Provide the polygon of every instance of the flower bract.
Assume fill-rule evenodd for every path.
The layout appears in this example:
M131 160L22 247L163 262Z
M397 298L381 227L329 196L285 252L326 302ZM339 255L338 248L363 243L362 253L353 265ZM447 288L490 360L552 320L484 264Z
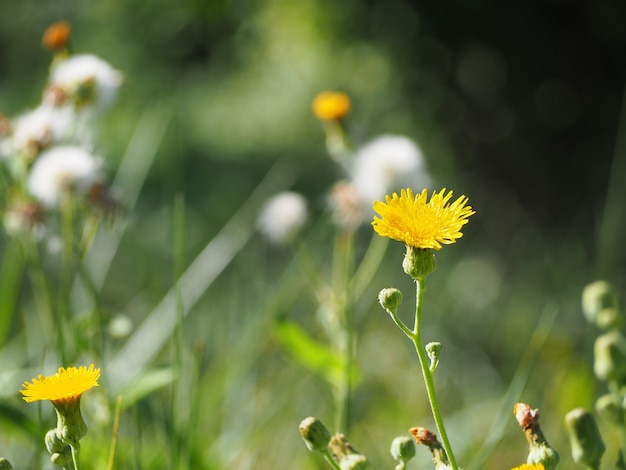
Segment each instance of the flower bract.
M59 368L56 374L49 376L40 375L32 380L32 383L26 382L22 385L24 389L21 392L25 401L30 402L40 400L48 400L54 403L59 402L67 402L76 401L86 391L99 385L98 380L100 376L100 369L91 364L88 368L84 366L79 367Z
M403 189L398 197L397 192L390 196L386 196L386 202L378 201L374 202L373 208L381 217L374 217L372 224L375 231L381 236L404 242L408 247L440 250L443 244L454 244L458 238L462 237L461 227L468 222L468 217L475 213L467 204L469 199L463 195L450 204L453 195L452 191L446 192L445 188L438 192L434 191L430 199L425 188L420 194L414 195L411 189Z

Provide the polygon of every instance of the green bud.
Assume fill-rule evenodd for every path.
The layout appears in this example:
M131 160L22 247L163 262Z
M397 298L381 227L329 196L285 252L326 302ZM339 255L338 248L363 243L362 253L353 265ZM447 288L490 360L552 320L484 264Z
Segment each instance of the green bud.
M617 329L623 324L623 316L619 310L616 297L610 284L605 281L595 281L584 288L582 296L582 308L585 318L591 323L596 324L599 328L606 329Z
M603 418L615 425L621 426L623 422L623 413L622 404L619 402L614 394L605 394L597 399L595 406L596 412Z
M404 272L409 275L415 280L423 280L431 273L435 271L436 265L435 255L431 249L423 249L412 247L407 245L403 263Z
M593 416L581 407L568 412L565 418L565 422L569 437L572 453L573 460L577 463L585 465L591 468L599 468L601 458L605 450L605 446Z
M531 445L527 461L528 464L538 464L540 463L544 465L545 470L555 470L559 461L559 454L545 442L540 444Z
M4 458L0 458L0 470L13 470L13 468L10 462Z
M439 362L439 357L442 347L441 342L429 342L425 348L427 353L430 360L430 364L429 369L434 372Z
M605 381L617 381L618 383L626 377L626 341L622 335L617 331L611 331L600 336L596 339L594 347L594 372L599 379Z
M50 456L51 462L59 466L64 467L72 463L71 447L67 444L63 442L57 433L57 429L54 429L47 432L45 438L45 444Z
M83 419L80 406L80 397L70 400L63 400L53 401L57 415L57 425L56 432L58 437L65 443L75 447L78 445L79 440L83 438L87 432L87 427Z
M406 463L414 457L416 453L414 441L410 437L406 436L399 436L394 438L391 444L390 452L394 460Z
M325 451L327 448L331 438L331 434L321 421L313 417L309 417L300 422L299 429L300 433L306 445L309 450L318 452Z
M378 301L383 308L395 314L402 301L402 295L401 291L395 288L385 288L380 291L378 297Z

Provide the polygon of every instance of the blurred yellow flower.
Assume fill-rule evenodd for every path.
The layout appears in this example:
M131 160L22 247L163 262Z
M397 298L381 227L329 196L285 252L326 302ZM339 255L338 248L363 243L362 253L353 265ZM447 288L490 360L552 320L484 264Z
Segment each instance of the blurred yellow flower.
M539 463L540 464L524 464L518 467L513 468L512 470L545 470L543 464Z
M317 95L312 102L312 109L317 118L324 121L341 119L347 115L350 111L351 105L350 98L345 93L326 91Z
M399 197L396 192L391 196L386 196L386 202L379 201L373 202L373 208L381 217L374 217L372 224L375 231L381 236L404 242L408 246L415 248L440 250L443 244L450 244L455 243L456 239L462 237L461 227L468 222L468 217L475 213L471 206L467 206L468 198L463 195L450 204L453 193L444 189L438 192L434 191L429 202L426 188L419 194L414 196L411 189L402 189Z
M91 364L89 368L82 366L78 368L74 367L65 368L60 367L57 373L53 375L45 377L40 375L32 380L32 383L26 382L22 385L25 388L21 392L25 401L30 402L40 400L48 400L54 403L63 403L72 402L78 400L83 393L88 390L99 385L97 381L100 376L100 369Z

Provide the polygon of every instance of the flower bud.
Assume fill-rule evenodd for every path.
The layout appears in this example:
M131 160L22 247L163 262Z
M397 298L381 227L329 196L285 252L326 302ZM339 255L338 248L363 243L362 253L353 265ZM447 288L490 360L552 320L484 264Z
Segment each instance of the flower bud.
M407 245L407 248L403 262L403 266L404 272L410 276L415 280L423 280L431 273L435 271L436 267L435 255L431 249L424 249L413 247Z
M342 470L354 470L369 469L369 463L364 455L361 454L348 442L343 434L335 434L331 439L328 446L329 451Z
M606 330L619 328L623 322L623 316L619 310L615 294L609 283L605 281L595 281L584 288L582 296L582 307L583 313L586 319L600 328Z
M331 434L321 421L313 417L309 417L300 422L299 429L300 433L306 445L309 450L318 452L323 451L327 448L331 438Z
M402 301L402 295L401 291L395 288L385 288L380 291L378 296L378 300L381 306L385 309L389 311L394 314L396 313L398 308Z
M430 367L431 372L434 372L439 362L439 358L442 347L442 344L439 342L431 342L426 345L425 349L430 360L430 364L429 369Z
M391 444L390 452L394 460L406 463L414 457L416 453L414 441L410 437L406 436L399 436L394 438Z
M0 458L0 470L13 470L13 468L11 464L8 460L4 458Z
M529 464L542 464L546 470L555 470L560 459L558 453L546 443L540 443L542 444L531 445L529 451L527 462Z
M45 444L50 456L51 463L63 467L72 463L72 459L71 448L68 444L64 443L58 435L56 428L47 432L45 436Z
M369 463L364 455L357 454L350 454L342 459L339 464L341 470L366 470L370 468Z
M312 108L313 112L318 119L325 121L339 120L345 117L350 111L351 105L350 98L345 93L339 92L326 91L317 95L312 102Z
M621 426L623 422L623 413L622 404L617 399L614 394L609 393L602 396L597 399L595 405L596 412L603 418L615 425Z
M594 347L594 372L599 379L605 381L614 381L621 382L626 376L626 341L622 335L617 331L612 331L600 336L596 339Z
M584 465L590 468L599 468L601 458L605 450L605 446L595 421L592 415L582 408L578 408L568 412L565 418L565 422L569 437L572 453L573 460L577 463Z

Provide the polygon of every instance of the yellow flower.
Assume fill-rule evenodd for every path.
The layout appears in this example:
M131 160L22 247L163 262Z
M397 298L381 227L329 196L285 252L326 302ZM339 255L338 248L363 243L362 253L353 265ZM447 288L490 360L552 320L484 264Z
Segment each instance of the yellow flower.
M99 385L97 381L100 376L100 369L91 364L89 368L82 366L78 368L74 367L65 368L60 367L57 373L53 375L45 377L40 375L32 380L32 383L24 382L21 392L25 401L30 402L40 400L48 400L56 404L61 404L78 400L83 393L88 390Z
M512 470L544 470L544 465L540 463L538 464L524 464L521 466L513 468Z
M324 121L335 120L341 119L349 113L351 106L350 98L344 93L338 92L325 91L316 96L312 103L312 109L317 118Z
M468 222L468 217L475 213L471 206L467 206L468 198L463 195L450 204L453 193L444 189L438 192L434 191L429 202L426 188L419 194L414 196L411 189L402 189L400 196L395 192L391 197L386 195L386 202L379 201L373 202L373 208L381 217L374 217L372 224L375 231L381 236L404 242L408 247L439 250L443 244L450 244L455 243L456 239L462 237L461 227Z

